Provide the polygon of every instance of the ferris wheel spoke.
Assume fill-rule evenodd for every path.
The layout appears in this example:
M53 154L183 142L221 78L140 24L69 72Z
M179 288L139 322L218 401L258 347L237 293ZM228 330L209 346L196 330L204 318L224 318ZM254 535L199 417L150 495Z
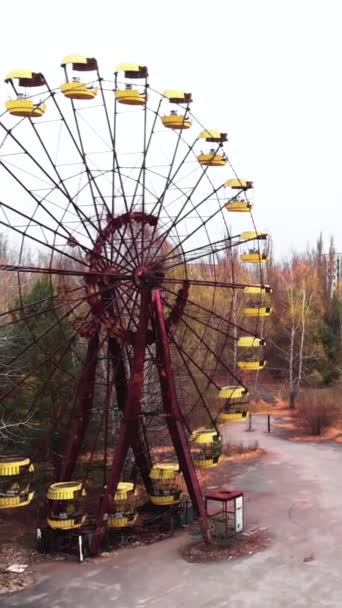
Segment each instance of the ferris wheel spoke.
M53 361L55 356L62 348L66 349L65 342L63 344L58 346L58 347L44 357L42 361L36 365L34 370L26 373L25 375L20 374L20 379L16 381L15 385L13 386L3 394L0 394L0 405L5 411L9 409L7 405L4 402L6 399L18 390L18 388L25 384L27 380L36 374L39 369L44 368L48 362ZM8 362L5 363L7 367L18 361L22 355L32 347L36 342L32 341L29 345ZM69 342L67 345L69 351ZM75 331L75 339L77 335ZM44 336L39 336L40 338ZM52 329L53 327L49 328Z
M42 209L54 223L65 231L69 238L73 238L72 234L66 227L66 226L56 219L55 215L43 204L42 200L38 199L35 195L21 180L7 165L0 160L0 164L9 174L21 187L34 201L36 203L37 207ZM31 220L33 219L31 218L22 212L14 209L15 213L24 217ZM57 233L55 229L51 228L50 230L55 233ZM5 205L1 203L2 207ZM6 208L9 208L8 204ZM66 238L65 236L62 238Z
M243 289L251 285L247 284L228 282L211 280L199 279L195 279L189 278L191 286L200 286L204 287L204 286L217 288L222 287L222 288L237 289ZM165 277L163 280L163 284L178 284L184 281L184 277L175 278L169 277Z
M78 259L71 255L65 252L61 252L59 249L48 243L32 235L29 235L24 231L12 225L11 223L0 220L0 225L1 225L19 234L33 242L37 243L50 250L59 254L61 254L75 262L84 264L87 268L89 267L87 263Z
M162 99L160 99L154 117L148 140L146 143L147 135L147 102L144 107L144 122L143 145L143 157L142 162L136 182L131 202L130 211L133 211L136 198L139 186L142 185L142 211L145 212L145 194L148 189L146 187L146 160L150 148L155 127L159 115ZM141 232L142 240L142 256L141 263L144 263L144 241L145 231L143 224L136 237L139 238ZM145 83L145 95L147 99L147 80ZM128 226L125 226L124 233L124 238Z
M214 246L207 245L187 251L183 253L180 253L172 257L175 261L172 265L163 266L163 269L166 271L174 268L180 265L187 263L191 263L204 257L215 255L220 252L228 250L251 241L254 239L252 239L241 241L242 240L236 241L232 240L237 237L232 237L228 237L217 242L220 243L220 246L212 247ZM191 257L187 257L191 253L194 255ZM169 261L169 258L166 259Z
M45 379L41 387L35 396L25 416L31 416L35 409L38 401L40 397L44 394L52 379L56 372L60 371L60 367L65 357L69 354L73 344L78 337L78 335L75 331L74 335L64 342L63 345L64 348L57 359L53 359L54 366ZM73 380L75 379L75 375L68 371L63 372ZM55 355L59 351L61 347L57 347L59 348L55 351ZM85 323L90 313L89 311L85 319ZM47 362L45 358L43 362L44 366Z
M218 365L222 366L228 374L236 380L239 380L236 376L231 370L225 363L209 345L197 331L183 318L181 318L181 322L185 325L190 332L192 332L197 339L204 347L214 358ZM231 336L226 336L229 337Z
M59 294L54 294L44 298L28 303L26 303L22 305L12 309L8 309L7 311L0 313L0 318L26 309L27 308L31 308L34 306L41 304L51 301L59 297ZM70 290L70 293L84 288L84 286L79 286Z
M78 119L78 112L76 111L75 104L73 99L71 99L71 105L75 123L80 148L83 162L85 168L90 192L97 220L98 228L100 231L101 227L101 216L98 208L97 201L94 188L96 189L97 193L101 200L103 205L108 213L110 213L110 210L102 193L97 183L96 178L93 174L89 167L87 160L86 152L83 141L82 137L82 133Z
M191 356L177 341L174 335L170 335L170 339L178 351L179 353L183 353L187 360L189 360L192 365L207 379L210 384L214 386L217 390L220 390L220 388L211 376L208 375L204 368L199 365Z
M52 312L64 307L65 307L65 303L61 303L59 304L55 304L48 308L43 308L41 312L43 313ZM26 305L22 306L8 311L4 313L0 314L0 317L5 316L12 315L16 312L25 310ZM19 320L15 318L10 321L5 323L0 323L0 329L13 325L17 324ZM20 321L26 321L31 318L37 317L37 311L31 313L24 316L20 316ZM55 296L51 296L43 299L37 302L42 304L51 301L59 295ZM84 301L84 295L80 298L73 299L67 302L71 304L79 302ZM85 287L81 286L74 289L73 291L83 289ZM26 306L29 307L36 306L38 303L33 303Z
M89 239L93 242L92 236L88 229L87 222L97 230L99 228L95 226L91 219L87 217L79 207L74 203L73 199L68 197L65 191L60 184L55 181L52 177L37 160L29 151L15 136L12 130L7 129L4 124L0 122L0 126L7 132L10 137L20 148L24 153L29 158L45 177L47 177L49 181L54 187L59 192L64 196L73 207L79 218L83 223ZM21 180L14 175L12 175L25 191L35 199L37 203L39 202ZM0 160L0 164L9 172L7 165Z
M98 224L97 228L100 230L101 224L99 220L98 211L93 193L93 187L94 177L91 172L88 165L83 145L82 139L80 135L79 125L77 120L77 116L73 99L71 99L72 107L76 129L77 135L79 139L79 144L77 143L77 139L72 131L68 122L65 117L63 112L57 100L57 96L53 94L47 82L46 83L48 90L52 96L52 98L58 113L75 148L82 163L85 168L87 176L89 188L92 196L93 202L94 207L97 218ZM106 205L105 201L102 195L99 191L97 184L96 183L96 188L98 191L99 195L103 200L105 207Z
M202 311L207 314L215 317L222 322L226 324L228 322L231 326L236 328L243 332L248 333L245 328L233 322L232 322L230 318L228 319L216 312L214 308L209 309L191 299L187 298L187 303L197 308L202 312ZM171 290L164 287L165 291L175 296L178 294Z
M45 267L26 266L7 264L0 264L0 271L6 271L11 272L39 274L70 276L79 276L84 278L91 277L109 277L108 273L104 272L91 271L89 272L65 269L61 268L53 268L49 266ZM133 279L132 275L116 273L110 275L111 279L119 281ZM109 289L107 287L103 289Z
M114 205L115 182L114 181L115 177L115 173L117 174L124 203L126 213L128 214L130 210L129 208L126 194L123 181L123 177L120 166L117 153L116 146L116 128L117 110L116 99L114 106L114 121L113 134L111 129L107 104L104 93L102 84L102 80L100 77L99 82L107 124L110 136L112 149L113 153L113 161L112 166L113 174L112 189L113 201L112 205ZM130 228L131 236L136 255L138 258L138 253L137 251L132 228L130 223ZM115 76L115 91L117 86L117 73ZM112 207L112 213L114 208ZM109 208L108 210L109 214L110 212Z
M38 226L41 230L44 236L45 235L45 231L61 238L67 242L71 238L74 242L74 236L71 237L71 233L65 229L68 235L63 234L57 230L50 227L46 224L37 219L34 214L30 216L1 201L0 202L0 207L4 214L7 220L7 227L12 229L13 227L4 211L4 209L13 213L26 220L33 226ZM81 258L76 258L65 252L56 249L61 255L69 257L80 264L88 266L88 264ZM78 246L87 254L91 252L91 250L85 246L78 243ZM44 245L49 247L48 240L46 236L47 243L46 241ZM25 233L26 237L30 239L31 237L29 234ZM37 205L35 212L41 205Z
M177 138L176 145L175 145L168 172L166 179L166 183L162 192L160 198L158 202L158 209L156 204L152 210L152 214L154 214L157 207L157 221L153 229L146 254L148 258L151 248L153 244L156 231L160 216L162 210L165 197L169 186L172 182L174 178L185 161L184 160L181 162L171 178L171 176L176 160L180 143L182 140L182 132L180 129L176 136ZM184 114L185 116L189 109L189 104L188 103ZM143 247L142 256L142 261L144 256L144 249Z
M182 315L187 317L189 320L200 324L205 327L209 330L212 330L220 334L221 336L223 333L226 338L230 338L234 340L238 339L234 336L222 331L222 327L214 326L210 324L206 321L202 319L195 315L191 315L184 310L182 314ZM172 309L172 307L169 303L164 297L162 300L164 305L171 309Z
M37 345L42 338L49 334L49 332L59 325L63 320L67 319L70 314L71 314L82 304L83 300L73 306L56 321L42 332L36 337L18 353L11 359L7 363L8 366L18 359L35 345ZM84 299L86 299L86 295Z
M178 349L178 353L181 358L183 364L192 382L196 392L198 396L196 406L198 402L202 402L201 403L207 413L210 420L214 428L217 430L216 422L211 413L207 405L197 381L194 374L193 374L189 365L182 351ZM183 414L186 420L189 416L189 412Z
M218 188L215 189L208 195L197 205L192 207L192 209L183 216L182 215L188 204L191 200L194 194L201 183L203 179L207 174L208 167L205 167L201 172L199 177L190 191L186 196L185 200L174 221L173 226L170 226L166 232L159 238L160 242L155 255L157 255L163 244L169 235L172 229L178 222L182 221L191 213L212 196L222 187L222 185ZM192 146L188 146L188 153L190 154L193 150L194 144ZM215 152L215 155L217 151L221 146L220 144ZM195 143L198 141L196 139Z
M162 101L160 98L157 108L154 113L155 113L154 119L151 128L149 138L147 144L148 145L144 144L144 149L143 153L144 157L143 162L140 168L133 194L131 205L131 212L133 210L138 189L141 184L141 180L143 172L146 171L146 159L152 142L156 124L158 118L161 115L159 114ZM143 191L149 191L146 187L145 179L144 177L143 187ZM146 134L144 134L144 143L146 139ZM147 104L145 104L145 108L147 108ZM144 123L146 119L144 116ZM144 124L144 130L146 128Z
M182 249L185 242L200 230L203 230L210 221L220 213L222 212L224 207L218 209L206 219L202 221L199 225L183 238L168 252L168 256L178 249ZM205 197L183 216L180 219L177 214L177 219L174 221L176 226L179 222L183 222L195 209L197 211L200 207L223 187L223 185L221 185ZM162 236L162 240L157 249L156 255L172 230L171 226Z

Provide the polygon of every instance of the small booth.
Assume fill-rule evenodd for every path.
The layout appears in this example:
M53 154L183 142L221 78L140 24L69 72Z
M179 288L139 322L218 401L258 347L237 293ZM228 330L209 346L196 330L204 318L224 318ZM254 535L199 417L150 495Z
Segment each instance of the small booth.
M209 523L209 527L213 540L219 541L227 539L243 531L244 525L244 501L243 492L232 490L221 490L209 493L205 495L205 508Z

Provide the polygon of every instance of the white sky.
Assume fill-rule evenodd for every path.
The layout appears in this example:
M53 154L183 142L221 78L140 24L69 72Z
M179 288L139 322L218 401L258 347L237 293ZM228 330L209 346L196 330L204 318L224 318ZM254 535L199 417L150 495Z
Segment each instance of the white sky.
M284 256L293 248L302 250L313 243L321 230L327 238L333 234L338 249L342 250L341 210L342 194L341 168L342 164L342 42L341 31L342 3L338 0L218 0L209 2L177 0L170 2L151 0L140 1L78 0L38 3L17 0L11 4L2 3L0 74L5 75L11 68L24 67L62 78L58 62L68 53L74 52L97 57L103 73L111 74L113 66L122 61L132 61L149 66L151 84L156 89L183 88L192 92L194 99L192 110L206 126L228 132L230 141L226 149L240 176L253 179L255 186L255 213L258 229L266 229L272 234L276 254Z

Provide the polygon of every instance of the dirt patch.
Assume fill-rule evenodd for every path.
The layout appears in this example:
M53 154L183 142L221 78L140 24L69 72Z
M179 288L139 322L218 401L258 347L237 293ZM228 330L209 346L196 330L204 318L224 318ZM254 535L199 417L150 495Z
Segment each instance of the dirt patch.
M21 546L16 543L3 543L0 549L0 594L10 593L21 590L33 583L35 579L32 567L34 563L46 561L58 561L70 559L72 558L66 555L56 554L54 556L42 554L31 548ZM22 567L23 571L8 571L8 567L13 567L17 570Z
M258 531L255 533L243 533L236 536L229 540L227 544L221 545L215 544L207 545L202 542L196 542L187 545L180 550L181 555L186 561L194 563L228 560L244 557L249 557L258 552L266 548L270 543L271 539L265 531Z

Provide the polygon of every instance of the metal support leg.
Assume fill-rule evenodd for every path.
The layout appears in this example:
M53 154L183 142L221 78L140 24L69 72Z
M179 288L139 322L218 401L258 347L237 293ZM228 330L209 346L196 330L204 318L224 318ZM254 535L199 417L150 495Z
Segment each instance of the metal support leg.
M109 345L112 358L113 369L115 376L115 381L116 395L119 409L123 413L127 399L128 385L126 371L122 354L122 347L115 339L110 339ZM149 451L146 451L142 442L140 432L140 428L138 428L138 432L132 439L133 439L131 446L134 454L136 464L139 469L147 491L149 494L151 489L151 481L149 475L152 465ZM138 427L140 427L140 424L138 420Z
M156 337L157 355L158 366L162 395L163 405L169 430L192 502L194 509L199 517L202 534L205 542L210 542L210 535L204 502L199 483L196 474L184 428L182 421L182 417L178 402L174 377L165 322L159 290L153 290L152 295L152 314L153 326Z
M118 485L128 450L130 445L134 445L138 434L138 418L140 411L140 403L143 387L145 354L149 316L149 304L147 292L142 291L141 296L141 308L139 322L134 346L132 366L133 371L128 384L127 394L127 398L123 414L123 419L121 423L118 438L118 442L115 448L111 468L107 480L107 485L105 489L104 495L99 505L96 522L96 527L91 546L91 553L95 554L99 551L106 528L110 506Z
M66 442L66 448L63 454L59 475L59 481L66 481L71 479L89 421L91 414L93 401L95 377L99 345L99 336L97 332L89 341L88 344L85 362L81 372L76 395L76 405L70 430Z

